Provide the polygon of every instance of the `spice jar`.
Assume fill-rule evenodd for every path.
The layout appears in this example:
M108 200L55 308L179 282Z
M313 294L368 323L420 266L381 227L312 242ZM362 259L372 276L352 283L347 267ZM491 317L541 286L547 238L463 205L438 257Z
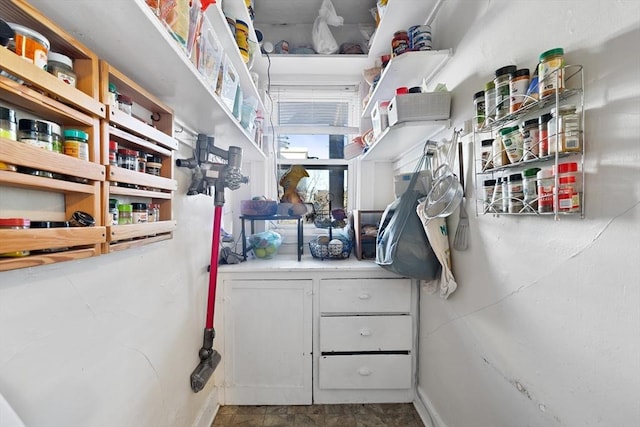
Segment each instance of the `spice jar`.
M568 162L566 163L561 163L552 167L552 171L558 176L558 210L562 212L575 212L580 210L580 188L578 178L578 166L577 162Z
M506 127L499 130L502 142L510 163L516 163L522 161L523 145L523 137L517 125L512 127Z
M524 212L536 212L538 208L537 197L537 173L542 169L538 168L530 168L522 171L522 182L524 205Z
M132 203L132 224L146 223L148 218L147 203Z
M47 71L55 76L60 80L74 87L76 87L77 76L73 69L73 62L68 56L58 53L50 51L48 54Z
M115 84L111 83L109 83L108 88L107 105L113 110L117 109L118 108L117 93L117 89Z
M162 164L162 158L155 156L151 155L147 155L146 172L147 173L156 176L160 176L161 172Z
M523 190L522 174L518 173L509 175L508 182L508 213L521 213L524 207L523 202L524 197Z
M484 212L489 211L489 207L492 203L493 195L496 183L496 179L487 179L489 180L484 180L483 184L484 198Z
M515 113L520 109L525 99L526 93L529 85L530 73L529 69L520 69L515 71L515 72L510 79L509 83L510 93L510 113Z
M500 134L498 134L492 143L492 157L493 168L498 168L506 165L509 163L502 141Z
M74 211L69 221L70 225L74 227L90 227L95 225L95 221L92 215L86 212L80 211Z
M494 139L486 139L481 141L481 170L484 171L493 167L492 157L493 155L493 145Z
M476 130L480 130L483 126L485 121L485 91L479 91L474 94L473 99L475 111L474 122Z
M549 213L554 211L553 193L554 185L555 185L553 171L548 167L537 172L536 176L537 184L538 206L538 213Z
M118 166L125 169L137 171L137 151L125 148L118 148Z
M580 139L581 140L579 120L579 116L576 112L576 106L572 104L561 106L558 111L551 109L551 114L554 120L551 120L549 125L552 131L549 131L550 141L550 153L554 153L557 145L558 152L575 152L580 151L581 147ZM556 132L556 125L559 127ZM556 115L558 116L556 121Z
M117 94L118 109L121 111L129 115L132 115L132 107L133 103L131 98L125 95Z
M11 109L0 106L0 137L11 140L16 141L17 139L17 124L15 111Z
M494 190L493 191L491 201L489 208L490 211L499 213L505 211L503 207L505 203L508 203L506 199L506 191L503 192L504 187L503 184L503 178L499 177L495 182Z
M83 160L88 161L89 159L89 146L88 142L89 136L86 132L76 129L65 129L64 134L64 154Z
M118 225L119 221L118 200L116 199L109 199L109 207L108 216L109 220L107 222L108 224L113 226Z
M57 123L45 121L47 123L51 126L52 132L52 152L63 153L63 140L62 136L63 134L61 125L57 124Z
M408 51L410 42L409 39L408 32L403 30L399 31L396 31L393 36L391 43L392 51L392 56L397 56L402 54Z
M496 105L496 91L494 81L486 82L484 91L485 95L485 122L490 118L495 117L496 111L495 113Z
M30 228L30 220L25 218L0 218L0 229L26 229ZM21 257L28 256L31 252L24 250L22 251L11 251L13 252L0 253L0 257Z
M522 130L523 142L523 160L530 160L538 158L539 154L539 118L534 118L523 122Z
M562 92L565 86L564 77L564 50L561 48L555 48L542 53L539 58L538 74L539 80L539 93L540 99L553 94L557 91Z
M514 65L509 65L496 70L495 75L494 83L496 91L496 106L495 119L498 120L504 117L509 113L510 105L510 84L509 84L511 77L516 71L517 67Z
M137 168L138 172L145 173L146 173L147 157L146 153L142 152L143 151L138 151L137 154Z
M118 166L118 144L116 141L110 140L109 143L109 165L112 166Z
M18 125L19 130L18 135L19 140L33 146L45 149L52 152L53 144L52 128L49 123L37 120L27 119L20 119Z
M544 157L549 155L549 138L548 125L552 118L551 114L545 113L539 117L539 131L538 135L539 139L539 156Z
M131 204L119 204L118 207L119 218L118 219L118 225L126 225L133 224L133 208Z

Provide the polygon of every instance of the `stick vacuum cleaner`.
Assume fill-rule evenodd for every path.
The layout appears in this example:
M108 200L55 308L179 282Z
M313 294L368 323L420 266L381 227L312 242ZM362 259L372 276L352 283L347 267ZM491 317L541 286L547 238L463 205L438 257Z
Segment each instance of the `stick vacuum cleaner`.
M209 273L209 282L206 317L203 340L203 344L198 353L200 361L190 376L191 389L197 393L203 389L221 360L221 356L213 347L213 341L215 337L214 316L218 266L222 210L224 203L224 189L228 188L232 190L238 189L242 183L247 183L249 179L241 174L242 152L241 147L231 146L226 151L214 146L214 138L199 133L197 140L195 158L176 161L177 166L192 169L192 182L187 194L192 195L201 193L210 195L213 188L214 204L213 233Z

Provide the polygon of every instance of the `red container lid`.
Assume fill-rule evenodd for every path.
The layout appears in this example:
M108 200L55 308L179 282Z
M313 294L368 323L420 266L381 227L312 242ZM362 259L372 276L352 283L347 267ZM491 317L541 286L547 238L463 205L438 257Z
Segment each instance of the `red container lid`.
M30 220L25 218L0 218L0 226L5 227L29 227L30 225Z
M112 150L117 150L118 148L118 143L116 141L110 140L109 143L109 149Z
M407 88L409 87L399 87L397 88L396 89L396 94L398 95L403 94L407 94L409 89Z
M570 162L568 163L562 163L557 165L557 168L558 174L568 173L577 172L578 168L577 162Z

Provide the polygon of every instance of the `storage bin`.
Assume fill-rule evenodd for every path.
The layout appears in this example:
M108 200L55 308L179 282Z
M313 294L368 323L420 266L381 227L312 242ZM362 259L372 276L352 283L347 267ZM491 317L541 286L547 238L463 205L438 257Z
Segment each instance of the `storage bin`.
M225 59L223 64L222 81L220 91L220 97L224 104L228 107L229 111L233 112L239 81L239 77L230 59L225 54Z
M394 97L388 105L388 113L389 127L398 123L416 121L441 120L449 119L450 115L451 96L450 92L428 92L424 93L409 93Z
M376 103L372 110L371 115L372 124L374 139L377 139L380 135L389 125L388 115L388 111L389 101L381 101Z

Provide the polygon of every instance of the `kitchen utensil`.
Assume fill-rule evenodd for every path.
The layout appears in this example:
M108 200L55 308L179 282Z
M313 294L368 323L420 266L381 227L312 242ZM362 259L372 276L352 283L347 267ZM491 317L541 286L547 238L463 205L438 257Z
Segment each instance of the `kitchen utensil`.
M469 220L465 205L465 195L464 177L463 154L462 142L458 143L459 167L459 178L462 188L462 197L460 201L459 212L459 221L457 226L453 244L453 249L460 251L465 251L468 247L468 238Z

